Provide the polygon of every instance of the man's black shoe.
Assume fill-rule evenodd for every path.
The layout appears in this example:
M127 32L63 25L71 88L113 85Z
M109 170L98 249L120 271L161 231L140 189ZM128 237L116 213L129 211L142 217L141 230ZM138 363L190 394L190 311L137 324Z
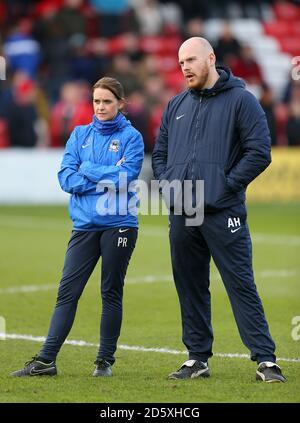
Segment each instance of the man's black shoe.
M275 363L271 362L264 362L260 363L256 372L256 380L263 381L269 383L280 382L284 382L287 380L286 379L282 374L280 367Z
M112 371L110 363L103 359L99 359L101 360L96 360L94 364L96 365L96 367L93 373L93 376L97 377L101 377L101 376L105 377L109 377L112 376Z
M168 377L168 379L185 379L189 378L208 377L210 376L210 372L208 367L206 363L200 361L194 360L189 360L182 364L182 365L178 371L171 373Z
M17 377L28 376L53 376L57 374L57 370L56 365L54 361L48 364L41 361L38 356L34 356L31 361L26 362L24 368L20 370L12 372L11 376Z

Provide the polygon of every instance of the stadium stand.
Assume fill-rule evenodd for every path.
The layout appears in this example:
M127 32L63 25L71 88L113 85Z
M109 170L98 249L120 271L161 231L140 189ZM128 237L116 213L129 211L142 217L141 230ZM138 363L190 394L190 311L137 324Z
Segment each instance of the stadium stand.
M218 61L231 67L235 74L245 79L249 88L260 100L268 116L273 145L300 145L300 104L299 87L300 70L291 77L292 67L300 63L300 1L224 1L180 0L176 1L140 0L49 0L9 1L0 2L0 54L6 59L6 80L0 81L0 148L19 146L26 147L63 147L73 127L80 122L87 123L91 112L87 88L103 75L109 74L118 77L124 85L128 95L128 117L144 136L147 152L151 152L162 112L170 97L185 87L177 61L177 50L182 41L191 36L204 36L210 40L218 55ZM22 137L16 128L22 127ZM292 66L292 57L297 59Z

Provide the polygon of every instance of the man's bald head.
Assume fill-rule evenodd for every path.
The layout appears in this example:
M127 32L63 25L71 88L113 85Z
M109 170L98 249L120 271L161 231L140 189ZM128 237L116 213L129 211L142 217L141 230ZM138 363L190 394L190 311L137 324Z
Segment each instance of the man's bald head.
M195 50L199 52L199 54L207 54L214 53L213 49L209 41L202 37L192 37L183 42L179 49L179 53L186 50Z
M212 46L205 38L199 37L193 37L186 40L180 47L178 52L179 62L186 80L188 87L196 89L210 88L215 83L219 76L216 70L215 65L216 60Z

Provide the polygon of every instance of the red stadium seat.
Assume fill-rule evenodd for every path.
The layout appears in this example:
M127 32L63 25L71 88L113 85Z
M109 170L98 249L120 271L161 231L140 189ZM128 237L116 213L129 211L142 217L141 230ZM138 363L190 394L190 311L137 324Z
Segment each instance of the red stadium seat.
M267 22L263 24L264 26L265 34L279 38L284 37L293 36L295 27L294 25L291 25L291 23L286 21L275 21L271 22Z
M293 28L293 33L296 35L300 36L300 17L297 21L293 22L290 23L290 24Z
M178 92L185 89L185 83L181 70L177 69L179 70L174 70L173 72L167 73L163 75L165 83L168 88L176 90Z
M290 3L281 3L277 2L274 6L274 11L275 15L278 20L286 20L284 21L299 20L300 18L300 7Z
M155 36L145 36L140 38L141 44L141 48L145 53L150 54L168 55L177 54L178 49L182 41L180 37L176 36L169 37Z
M278 41L283 51L289 53L293 56L300 56L300 36L296 36L298 37L292 37L280 38Z

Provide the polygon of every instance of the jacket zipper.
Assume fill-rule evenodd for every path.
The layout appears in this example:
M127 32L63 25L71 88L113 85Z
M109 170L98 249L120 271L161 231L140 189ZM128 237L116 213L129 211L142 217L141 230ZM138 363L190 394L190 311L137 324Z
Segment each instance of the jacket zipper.
M198 130L199 118L202 101L203 97L201 95L199 102L199 107L196 122L196 132L194 140L193 150L192 159L192 171L191 173L192 177L192 181L194 181L194 167L195 163L196 151L197 138Z

